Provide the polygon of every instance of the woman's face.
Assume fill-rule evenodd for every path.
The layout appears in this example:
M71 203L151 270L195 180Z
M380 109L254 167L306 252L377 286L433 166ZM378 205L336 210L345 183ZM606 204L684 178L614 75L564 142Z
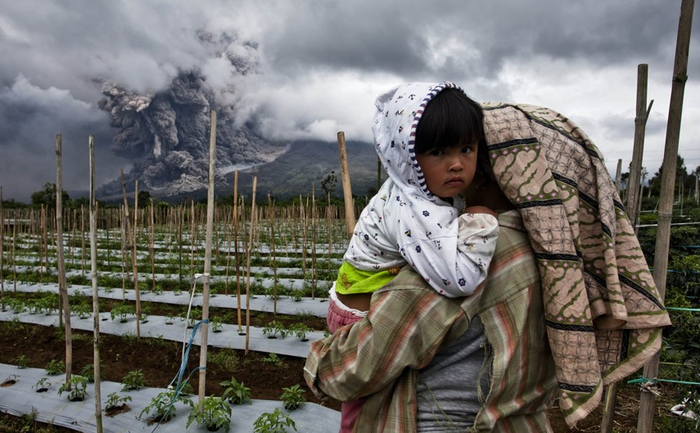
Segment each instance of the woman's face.
M431 193L441 198L451 198L466 190L472 183L476 172L478 147L476 142L471 144L454 146L443 149L434 149L416 155L416 159L424 175L427 186Z

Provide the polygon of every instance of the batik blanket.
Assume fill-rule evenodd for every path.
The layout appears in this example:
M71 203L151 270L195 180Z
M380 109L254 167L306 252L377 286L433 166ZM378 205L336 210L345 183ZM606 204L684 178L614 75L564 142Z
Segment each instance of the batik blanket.
M486 137L493 169L500 187L521 214L537 258L541 277L548 337L556 365L560 404L568 424L572 426L585 417L600 403L603 386L620 380L638 370L661 348L661 328L671 323L662 302L632 226L599 151L581 129L564 116L549 109L524 105L484 104Z

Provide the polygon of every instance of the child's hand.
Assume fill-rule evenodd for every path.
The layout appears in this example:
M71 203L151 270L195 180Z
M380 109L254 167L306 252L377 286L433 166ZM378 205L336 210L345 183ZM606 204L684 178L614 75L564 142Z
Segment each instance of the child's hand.
M483 206L469 206L464 209L463 213L482 214L488 214L497 217L497 213L491 209L487 207Z

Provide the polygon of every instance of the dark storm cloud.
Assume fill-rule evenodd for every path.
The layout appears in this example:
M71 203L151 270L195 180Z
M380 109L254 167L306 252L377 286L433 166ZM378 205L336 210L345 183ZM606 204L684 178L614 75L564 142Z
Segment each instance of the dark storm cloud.
M83 141L90 131L100 135L99 145L110 157L127 156L137 165L154 156L156 147L166 151L182 147L182 137L173 131L201 126L200 119L190 125L173 117L178 96L172 81L183 74L198 73L212 93L207 103L216 103L232 123L231 134L242 125L267 137L331 138L340 127L355 138L369 140L370 109L375 95L401 81L450 79L464 85L476 99L520 101L552 106L575 118L589 119L590 135L617 142L628 141L632 128L628 110L634 103L634 70L639 63L650 64L650 98L658 100L652 118L665 119L681 0L628 0L615 2L542 0L538 2L466 0L423 1L233 0L202 1L174 0L167 2L65 0L60 2L27 0L5 3L0 14L0 98L0 149L12 151L0 161L0 185L13 182L27 190L43 184L46 173L53 173L53 138L57 132L64 132L64 142ZM108 124L116 118L97 106L107 81L131 95L150 98L148 116L122 114L113 130ZM685 136L697 136L697 76L700 69L698 11L695 7L695 23L690 55ZM666 124L650 122L646 131L651 140L658 141ZM99 174L110 180L118 170L116 161ZM38 89L33 94L16 87L20 76L28 88ZM30 150L38 153L35 159L24 154ZM167 170L145 170L159 175Z
M96 181L103 182L118 174L118 164L129 165L127 161L114 157L109 150L112 134L106 118L84 102L75 100L69 92L53 88L43 89L32 85L23 77L19 77L12 86L0 89L0 121L1 183L5 192L12 191L12 196L19 200L27 201L32 192L39 191L46 182L56 183L56 162L55 147L57 134L62 134L63 187L67 190L85 189L85 181L88 177L88 134L95 134Z
M266 48L276 68L300 69L312 64L330 68L342 68L391 72L403 76L419 76L429 74L494 76L506 59L543 56L559 59L585 58L592 65L614 65L638 58L640 62L660 57L668 62L668 45L674 45L680 5L666 0L610 2L589 1L571 2L510 2L444 1L432 6L429 14L423 2L409 1L399 3L366 1L349 2L310 1L297 6L285 16L286 31L271 34L266 40ZM459 48L436 63L434 54L447 37L452 37L472 55L463 55Z

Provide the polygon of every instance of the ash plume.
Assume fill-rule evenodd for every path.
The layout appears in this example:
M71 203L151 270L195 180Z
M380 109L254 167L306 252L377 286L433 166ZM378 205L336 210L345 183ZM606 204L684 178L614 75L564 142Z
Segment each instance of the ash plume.
M218 62L218 76L212 73L205 75L201 70L183 71L177 74L166 89L142 94L130 91L118 83L109 81L102 86L103 99L99 101L99 107L111 115L111 125L116 131L111 148L114 154L135 162L132 168L126 176L128 189L133 189L134 180L139 180L139 189L151 191L153 196L168 196L198 191L207 187L210 120L211 110L217 110L217 187L228 185L224 174L236 168L243 168L271 161L285 151L284 143L266 141L257 131L253 122L242 122L236 118L236 95L235 78L255 72L257 65L255 45L237 43L234 37L225 34L217 37L201 31L197 36L203 44L211 48L212 58ZM121 180L117 179L101 187L97 194L102 197L121 194Z

